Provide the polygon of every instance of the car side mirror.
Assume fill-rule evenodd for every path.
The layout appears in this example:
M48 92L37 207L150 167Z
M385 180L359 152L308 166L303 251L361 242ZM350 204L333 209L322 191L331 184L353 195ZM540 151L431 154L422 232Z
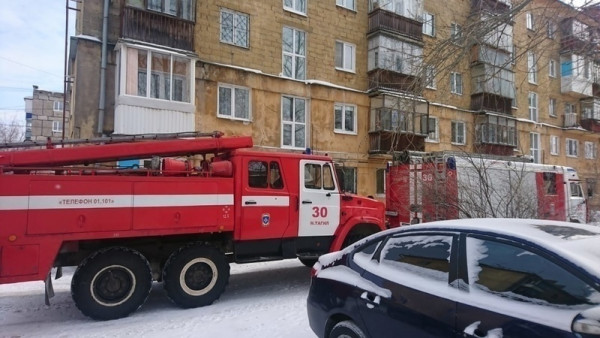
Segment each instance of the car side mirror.
M585 311L575 318L571 327L572 331L576 333L580 333L585 335L600 336L600 321L596 318L590 318L585 314L590 310ZM596 307L595 310L599 310Z

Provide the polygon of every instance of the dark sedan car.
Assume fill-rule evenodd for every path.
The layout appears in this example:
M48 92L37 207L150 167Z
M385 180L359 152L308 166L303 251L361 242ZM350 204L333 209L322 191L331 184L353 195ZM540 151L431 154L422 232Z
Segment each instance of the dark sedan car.
M310 326L318 337L522 337L600 337L600 228L563 222L516 219L466 219L430 223L389 230L373 235L341 251L322 256L313 268L311 285L307 305Z

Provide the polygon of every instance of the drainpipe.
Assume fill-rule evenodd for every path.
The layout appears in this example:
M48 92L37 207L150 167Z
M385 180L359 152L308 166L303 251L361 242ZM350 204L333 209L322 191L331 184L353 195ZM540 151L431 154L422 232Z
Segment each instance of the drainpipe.
M103 130L105 110L105 98L106 94L105 83L105 77L107 62L107 38L108 20L108 16L109 4L110 0L104 0L103 12L102 35L101 65L100 82L99 104L97 133L101 136L103 135Z

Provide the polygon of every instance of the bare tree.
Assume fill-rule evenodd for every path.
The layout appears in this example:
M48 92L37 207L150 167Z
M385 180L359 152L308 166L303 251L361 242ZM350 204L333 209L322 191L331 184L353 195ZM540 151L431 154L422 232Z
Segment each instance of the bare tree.
M24 134L24 126L19 123L15 117L12 120L6 123L0 123L0 143L8 143L19 142L23 140Z

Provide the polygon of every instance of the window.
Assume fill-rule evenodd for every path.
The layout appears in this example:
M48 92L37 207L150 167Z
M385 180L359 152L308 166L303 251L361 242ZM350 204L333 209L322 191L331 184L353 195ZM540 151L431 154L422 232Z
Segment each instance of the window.
M531 92L530 91L528 96L529 110L529 117L531 121L537 122L538 120L538 98L537 93Z
M552 135L551 137L550 135L550 154L553 155L559 155L559 137L557 136Z
M533 31L535 23L534 22L534 17L532 13L531 12L527 12L526 15L526 28Z
M544 257L522 247L499 241L467 237L467 244L467 265L470 285L479 290L507 299L544 306L549 303L554 306L565 307L584 304L596 304L600 295L597 290L566 270Z
M376 194L379 195L385 195L386 187L386 169L377 169L376 172Z
M435 16L432 14L424 11L423 16L423 28L422 33L426 35L433 36L431 37L435 36Z
M233 11L223 9L221 10L220 37L221 42L238 46L248 48L249 46L249 15Z
M587 196L591 198L594 196L596 188L596 179L590 178L586 178L587 194Z
M448 283L450 267L450 257L453 237L444 235L429 235L423 236L413 235L390 238L382 249L381 254L381 265L390 267L406 273L420 276Z
M462 42L462 26L455 23L451 23L451 35L450 37L452 42L457 44L461 44Z
M344 42L336 41L335 46L335 65L336 69L348 71L353 72L355 71L355 46Z
M426 141L433 142L439 142L439 141L438 121L437 117L429 117L428 120L428 135L426 139Z
M536 55L532 52L528 52L528 58L527 56L528 66L528 79L529 83L536 84L537 84L537 70Z
M462 74L453 72L450 75L450 81L451 93L459 95L462 95L463 90L462 87Z
M306 163L304 171L304 187L310 189L322 189L322 173L320 164L310 163Z
M556 76L556 61L551 59L550 61L549 59L549 67L548 65L549 72L549 76L555 78Z
M476 133L478 142L485 144L496 144L512 146L517 146L517 137L516 120L492 115L485 115L477 118L476 123Z
M552 98L550 98L549 101L549 115L553 117L555 117L557 116L556 111L557 104L556 99Z
M283 96L282 99L282 146L286 147L303 149L306 148L306 141L307 137L306 133L307 113L307 100L302 98Z
M436 88L435 77L435 66L431 65L426 65L424 69L425 73L425 84L427 88L434 89Z
M341 179L340 184L345 192L356 193L357 191L357 185L356 178L357 180L356 172L356 168L344 166L336 166L336 170L337 176Z
M566 141L566 153L568 157L577 157L578 155L578 141L574 139L571 139L567 138Z
M285 77L304 80L306 75L306 50L305 46L306 40L306 36L305 32L295 29L287 27L283 27L283 76Z
M283 181L279 164L278 162L272 161L269 164L265 161L248 161L248 186L254 188L260 188L283 189Z
M53 111L62 112L63 110L63 101L53 101Z
M124 86L125 94L153 99L183 102L189 103L191 96L191 86L192 82L191 71L191 59L182 57L165 52L163 53L152 50L147 50L129 47L125 49L126 57L126 62L121 65L121 71L125 73L126 81Z
M195 0L147 0L147 10L155 11L174 16L187 20L194 21L195 19Z
M52 132L62 132L63 130L63 125L62 121L56 120L54 121L52 121Z
M306 4L307 0L284 0L284 9L290 11L306 15Z
M451 124L452 133L451 136L451 142L455 144L465 145L466 141L466 134L465 123L460 121L452 121Z
M587 140L584 144L585 156L586 159L595 159L597 155L597 145L593 142L587 142Z
M342 104L335 104L334 107L334 131L342 133L357 134L356 106L352 105Z
M554 39L556 35L557 29L557 24L552 21L548 21L547 24L547 37L551 39Z
M539 163L541 162L540 151L540 134L538 133L530 133L530 155L532 156L534 164L535 163Z
M350 10L355 10L355 0L336 0L336 5L339 6L346 8Z
M250 90L247 88L224 84L220 84L218 88L218 117L237 119L248 121L250 120Z

